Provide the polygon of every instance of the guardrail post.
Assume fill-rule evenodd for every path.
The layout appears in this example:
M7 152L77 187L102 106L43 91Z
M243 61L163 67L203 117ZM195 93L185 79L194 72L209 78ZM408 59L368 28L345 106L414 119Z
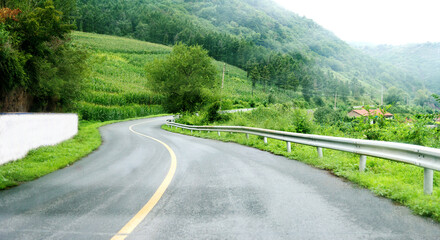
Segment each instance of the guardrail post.
M220 131L218 131L218 136L221 136Z
M267 144L268 142L267 141L267 137L264 137L264 143Z
M428 195L431 195L433 190L433 171L432 169L424 168L424 193Z
M323 152L321 147L317 147L318 157L321 158L323 157Z
M246 138L249 139L249 135L250 134L246 133Z
M286 143L287 147L286 145L287 149L287 152L290 153L291 151L291 142L289 142L287 141Z
M191 133L192 135L193 131L191 128Z
M367 156L365 155L360 155L359 166L359 170L360 172L364 172L366 167L366 162Z

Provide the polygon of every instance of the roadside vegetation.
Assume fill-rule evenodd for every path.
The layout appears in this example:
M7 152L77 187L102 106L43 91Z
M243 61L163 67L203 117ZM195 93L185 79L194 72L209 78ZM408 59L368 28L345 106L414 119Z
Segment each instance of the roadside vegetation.
M56 8L53 1L49 0L43 1L23 1L11 0L0 2L0 111L16 112L31 111L63 111L71 106L71 102L80 94L84 77L87 72L86 60L88 56L83 49L75 47L70 40L69 34L75 26L69 23L69 18Z
M210 103L216 99L220 89L219 82L215 80L217 70L212 60L208 55L207 51L202 49L200 46L189 47L183 44L178 44L173 47L171 54L164 59L158 59L149 65L147 71L149 82L153 90L164 97L163 105L168 112L180 112L184 111L193 112L198 110L203 106Z
M293 108L291 104L277 104L266 107L262 106L250 112L241 112L230 114L219 114L214 111L208 111L195 115L185 114L175 121L180 123L198 125L210 125L247 126L302 133L398 142L421 145L438 148L440 147L440 129L426 126L434 123L439 114L432 114L412 115L412 117L402 117L398 114L392 120L379 116L367 116L354 119L345 117L343 113L329 107L319 108L313 112L305 109ZM368 157L365 173L359 173L359 155L332 150L324 148L324 158L318 158L316 148L292 143L292 152L287 154L285 142L268 138L268 144L264 144L262 137L252 136L247 140L245 134L223 133L219 137L215 131L210 133L175 129L163 126L164 129L193 136L235 142L264 150L296 160L301 161L316 167L330 171L337 176L342 177L370 190L379 196L386 197L410 208L414 213L440 221L440 176L439 172L434 172L434 190L432 195L424 195L423 190L423 169L415 166L372 157ZM371 120L375 120L375 124L370 124ZM390 110L387 106L383 111Z

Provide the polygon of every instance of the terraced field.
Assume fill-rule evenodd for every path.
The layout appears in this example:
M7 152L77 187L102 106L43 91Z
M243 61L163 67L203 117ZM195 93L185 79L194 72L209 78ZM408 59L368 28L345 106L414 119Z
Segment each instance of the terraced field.
M146 75L148 63L158 58L164 58L171 52L172 48L167 46L126 38L91 33L75 32L72 35L73 41L78 47L85 48L90 54L89 65L91 70L86 80L86 85L81 98L76 104L76 110L84 120L115 120L164 113L163 109L160 105L163 96L155 94L149 89ZM233 66L226 65L224 88L222 92L223 104L223 109L246 107L262 104L268 100L268 95L276 90L267 87L265 92L261 85L257 85L252 98L251 82L246 78L246 72ZM290 92L277 92L277 101L283 102L288 101L296 93ZM221 82L223 63L215 61L218 68L218 81Z
M72 37L75 44L88 50L90 54L89 64L91 70L89 76L86 80L86 87L83 92L81 100L76 103L76 108L83 119L88 120L99 120L101 121L143 116L160 113L164 113L160 104L161 97L149 91L146 79L145 65L149 62L157 58L163 57L170 53L171 48L155 44L129 39L111 36L79 32L75 32Z

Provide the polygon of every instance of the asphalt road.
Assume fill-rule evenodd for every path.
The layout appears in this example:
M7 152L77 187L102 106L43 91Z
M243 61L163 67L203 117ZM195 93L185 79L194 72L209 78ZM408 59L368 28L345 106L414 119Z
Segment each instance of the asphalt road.
M104 143L98 150L71 166L15 188L0 192L0 239L110 239L115 236L130 239L372 239L440 239L440 225L424 218L412 215L408 209L394 204L389 200L376 197L367 190L361 189L326 172L292 160L240 145L190 137L168 132L160 129L166 118L124 122L101 127ZM161 198L144 219L127 235L116 235L149 201L163 182L165 177L170 175L171 159L169 150L162 143L144 136L151 136L169 146L176 155L177 166L171 182ZM133 126L133 131L146 135L142 136L129 130L129 126L147 121L147 123Z

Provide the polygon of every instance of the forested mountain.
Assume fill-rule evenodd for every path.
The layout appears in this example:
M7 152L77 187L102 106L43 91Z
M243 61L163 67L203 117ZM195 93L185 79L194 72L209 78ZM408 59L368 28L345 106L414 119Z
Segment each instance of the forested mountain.
M411 74L419 78L425 85L429 89L435 93L440 94L440 43L426 43L422 44L411 44L398 46L384 45L359 47L362 51L377 59L390 63L397 67L408 70L407 71Z
M354 49L331 33L312 21L285 10L270 0L89 0L78 0L77 30L131 37L152 42L170 45L180 42L192 45L199 44L208 50L210 55L217 59L245 69L253 81L263 83L269 87L275 85L281 88L296 89L301 90L305 98L339 95L344 97L368 95L377 100L380 86L390 87L397 86L412 94L423 85L410 75L390 66L386 66L359 51Z

